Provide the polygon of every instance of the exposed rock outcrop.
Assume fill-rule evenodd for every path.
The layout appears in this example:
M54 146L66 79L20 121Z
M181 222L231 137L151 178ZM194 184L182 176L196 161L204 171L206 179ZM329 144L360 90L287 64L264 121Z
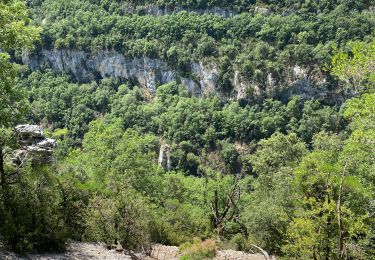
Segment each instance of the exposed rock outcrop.
M172 7L163 7L155 5L149 4L151 5L133 5L129 3L124 3L122 8L123 14L132 14L136 13L140 15L146 15L161 16L168 15L184 11L192 13L196 13L201 15L204 14L211 14L220 16L226 18L235 16L238 12L231 8L219 7L213 7L202 9L198 9L179 7L180 6Z
M148 89L150 93L154 94L157 86L174 81L179 81L188 86L188 90L195 95L207 92L205 89L211 89L215 84L214 79L215 71L211 72L204 69L202 64L193 64L194 73L201 77L200 84L192 79L184 78L177 75L176 71L169 67L167 63L162 60L145 57L139 58L129 58L117 52L100 52L96 54L91 54L83 51L65 50L53 50L45 50L38 54L32 56L24 55L23 62L29 66L33 71L44 67L51 68L56 71L72 74L78 82L89 82L96 79L97 76L104 77L114 77L133 81L137 84Z
M368 9L361 11L365 14L369 14L374 15L375 13L375 6L370 6Z
M113 51L104 51L97 53L91 53L75 50L55 50L44 50L34 55L24 55L23 62L33 70L37 70L41 68L51 68L56 71L71 74L79 82L87 82L106 77L114 77L129 81L146 89L153 95L158 86L175 81L185 85L189 93L196 96L213 94L230 99L248 99L275 98L286 100L293 95L301 95L305 98L316 98L332 102L343 99L343 94L326 88L327 80L325 74L316 66L307 67L295 66L285 67L281 75L275 75L271 73L266 74L266 78L260 81L248 79L237 70L234 71L231 81L234 89L229 96L220 90L217 65L213 63L193 62L190 67L191 77L183 77L173 68L163 60L149 57L133 58L127 57L120 53Z
M56 146L55 140L48 138L44 137L42 128L36 125L17 125L15 129L20 149L15 151L12 157L12 163L16 165L20 165L27 161L31 160L34 163L48 163L52 161L53 157L53 150Z
M268 15L271 14L271 10L267 8L261 7L257 7L259 6L255 7L254 11L255 13L259 13L264 15Z
M168 171L172 170L171 160L170 155L171 157L171 148L168 144L164 144L160 146L159 154L158 163L164 170Z

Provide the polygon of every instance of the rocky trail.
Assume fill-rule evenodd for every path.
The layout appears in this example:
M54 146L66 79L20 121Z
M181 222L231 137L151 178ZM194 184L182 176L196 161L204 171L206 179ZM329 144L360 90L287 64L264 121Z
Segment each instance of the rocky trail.
M159 245L153 245L151 256L147 256L143 254L132 254L124 252L119 252L115 250L109 250L104 244L82 243L74 242L69 246L68 250L64 253L31 254L26 256L21 256L14 253L2 250L0 246L0 259L3 260L130 260L134 259L149 260L178 260L181 256L178 247ZM243 252L231 250L219 250L215 259L220 260L265 260L264 256L260 254L247 254Z

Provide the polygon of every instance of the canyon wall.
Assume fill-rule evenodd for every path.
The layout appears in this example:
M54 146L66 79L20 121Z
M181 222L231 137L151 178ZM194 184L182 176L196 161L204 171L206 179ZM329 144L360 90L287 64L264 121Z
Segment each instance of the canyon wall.
M44 50L36 54L23 56L23 62L29 66L31 70L50 68L57 72L70 74L78 82L84 83L106 77L113 77L132 82L137 85L148 90L151 94L155 94L157 86L172 82L177 82L186 86L188 92L193 96L218 95L227 99L245 99L274 98L286 100L293 95L300 95L306 98L326 99L335 102L343 98L342 93L337 93L335 89L327 89L327 80L325 75L316 65L306 69L297 65L285 68L282 75L275 76L269 72L266 79L261 82L246 79L238 70L234 70L231 80L234 89L229 93L222 91L218 82L218 67L213 63L206 63L199 61L192 63L190 67L190 77L184 77L169 64L163 60L148 57L134 58L127 57L120 53L113 51L104 51L94 54L78 50L54 49L52 50Z

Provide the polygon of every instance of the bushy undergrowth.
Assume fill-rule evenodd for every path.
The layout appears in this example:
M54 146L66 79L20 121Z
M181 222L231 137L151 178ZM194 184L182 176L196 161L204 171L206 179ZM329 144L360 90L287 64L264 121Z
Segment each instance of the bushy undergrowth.
M208 239L207 239L203 241L198 238L194 238L193 242L189 242L185 243L180 246L180 252L181 250L183 256L180 258L183 260L197 260L212 259L216 256L217 246L216 242L214 240Z

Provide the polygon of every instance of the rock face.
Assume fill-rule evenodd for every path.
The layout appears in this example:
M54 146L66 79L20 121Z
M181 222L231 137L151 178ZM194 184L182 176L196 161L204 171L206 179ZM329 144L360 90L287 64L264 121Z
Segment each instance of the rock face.
M231 8L219 7L214 7L203 9L196 9L180 7L179 6L173 7L162 7L155 5L149 4L151 5L140 5L136 6L129 3L124 3L122 8L123 14L132 14L136 13L140 15L146 15L161 16L168 15L184 11L192 13L196 13L201 15L204 14L211 14L220 16L226 18L235 16L238 12Z
M191 95L204 96L213 94L228 99L249 99L274 98L286 100L293 95L301 95L306 98L316 98L328 101L343 99L342 93L337 93L333 90L328 90L326 86L327 82L325 74L316 66L305 68L297 65L290 67L285 67L281 75L275 75L268 73L262 81L248 80L238 70L234 71L231 81L234 89L230 95L221 92L218 80L219 71L215 63L206 64L201 61L194 62L190 66L191 78L183 77L163 60L149 57L133 58L127 57L120 53L113 51L103 51L95 54L76 50L44 50L37 54L29 56L25 54L22 61L33 70L47 67L59 72L71 74L77 81L82 83L106 77L114 77L130 81L154 94L158 86L175 81L183 84Z
M171 157L171 148L169 145L165 144L164 144L162 145L161 145L159 153L158 163L164 170L168 171L172 170L171 160L170 155Z
M366 14L366 13L369 14L375 14L375 6L371 6L366 10L361 11Z
M176 71L169 67L167 63L162 60L145 57L141 58L128 58L121 54L116 52L100 52L96 54L92 54L82 51L60 50L54 50L45 50L37 55L30 56L24 55L23 62L29 66L31 70L36 70L45 67L51 68L58 72L68 73L74 76L77 82L89 82L98 78L98 76L103 77L114 77L132 81L136 84L148 89L150 93L154 94L157 86L175 81L179 81L188 86L188 91L195 95L200 95L207 92L207 89L211 89L215 84L213 80L215 72L208 71L201 67L204 65L198 63L193 65L199 75L203 77L199 83L193 80L177 76Z
M13 164L18 165L18 166L22 164L26 161L30 160L34 163L46 163L51 162L53 158L52 156L54 147L56 147L56 143L55 140L44 137L41 127L34 125L17 125L15 129L17 136L20 149L15 151L12 160Z
M264 15L268 15L271 14L271 10L267 8L257 7L259 6L255 7L254 11L255 13L259 13Z

